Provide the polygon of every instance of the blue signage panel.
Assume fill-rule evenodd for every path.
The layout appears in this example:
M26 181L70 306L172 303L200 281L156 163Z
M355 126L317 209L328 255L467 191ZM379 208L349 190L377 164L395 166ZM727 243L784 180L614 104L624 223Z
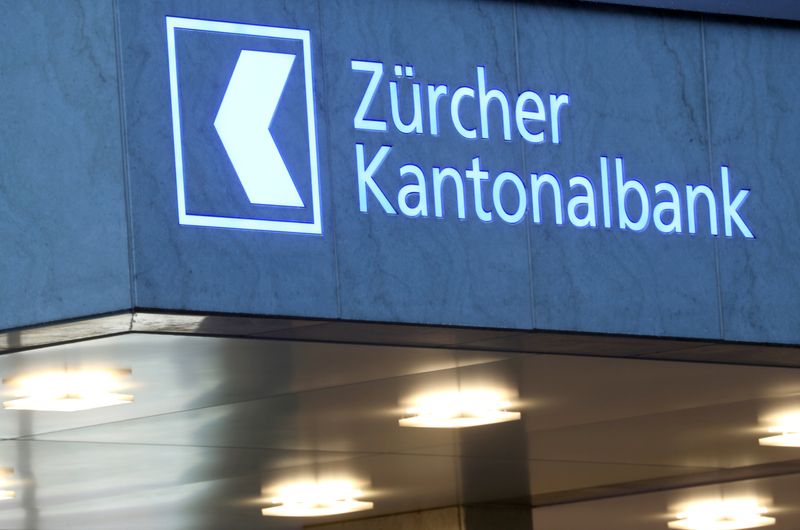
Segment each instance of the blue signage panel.
M594 8L449 0L297 2L237 0L221 6L169 2L119 6L132 190L138 306L526 329L537 328L715 338L734 336L726 329L724 258L731 252L773 257L769 241L778 228L755 211L768 185L764 170L754 167L747 143L725 142L715 136L714 98L710 97L706 33L699 19ZM783 45L799 38L789 29Z

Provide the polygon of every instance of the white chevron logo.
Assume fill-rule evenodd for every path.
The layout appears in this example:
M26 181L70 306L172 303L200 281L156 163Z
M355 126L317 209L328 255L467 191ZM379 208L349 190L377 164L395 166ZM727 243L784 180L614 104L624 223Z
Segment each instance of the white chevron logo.
M216 117L214 125L249 200L253 204L278 206L303 207L303 202L270 131L270 126L287 82L296 56L289 54L247 50L243 50L240 54Z

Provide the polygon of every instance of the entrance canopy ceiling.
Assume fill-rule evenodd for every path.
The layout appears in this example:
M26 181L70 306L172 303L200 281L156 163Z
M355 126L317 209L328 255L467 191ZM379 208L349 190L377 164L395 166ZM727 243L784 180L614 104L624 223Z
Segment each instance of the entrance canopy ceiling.
M122 372L120 391L133 396L133 403L75 413L0 410L0 466L8 468L7 485L17 496L0 504L0 528L9 529L219 529L294 529L314 524L463 504L512 504L533 507L535 529L613 528L664 529L683 504L711 496L756 495L784 529L800 525L795 493L800 485L800 449L759 446L778 416L800 409L800 381L794 368L743 366L622 358L520 353L472 349L132 333L12 353L0 357L3 402L14 397L9 381L29 374L109 368ZM460 389L498 389L508 398L508 409L521 413L521 420L457 430L401 427L398 422L416 396ZM260 512L280 486L300 480L321 480L333 477L354 480L375 508L366 512L320 519L265 517Z

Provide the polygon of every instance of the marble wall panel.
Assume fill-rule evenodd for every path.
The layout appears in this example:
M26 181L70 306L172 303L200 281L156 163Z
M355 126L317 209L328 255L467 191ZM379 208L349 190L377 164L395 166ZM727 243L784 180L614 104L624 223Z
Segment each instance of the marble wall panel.
M719 193L720 183L709 175L701 31L699 19L645 11L631 12L615 8L570 8L520 4L517 15L520 51L520 76L525 87L543 94L570 94L570 105L562 111L560 144L529 145L526 149L526 164L530 173L553 173L560 181L563 194L564 222L558 226L551 190L543 192L543 221L531 230L533 292L536 328L691 337L718 338L720 334L715 255L715 237L711 235L708 215L701 207L694 236L688 233L686 204L681 205L683 233L659 233L652 219L643 231L621 230L616 187L616 157L622 157L625 180L638 179L649 192L650 210L656 200L654 189L658 182L672 182L685 199L685 185L708 184ZM597 227L577 228L571 224L566 211L569 198L586 192L580 188L570 192L569 180L575 175L587 176L594 184ZM601 159L604 155L609 161L611 229L605 228L601 187ZM642 203L631 194L627 203L633 219L638 219ZM742 240L723 244L746 245Z
M711 111L712 157L714 164L727 164L744 181L751 183L751 191L741 209L751 220L754 241L741 245L720 244L720 273L725 339L747 341L793 343L800 341L800 189L798 178L800 156L800 29L789 26L748 24L725 21L708 23L705 27L708 59L709 101Z
M454 167L463 177L475 157L480 157L482 168L492 174L521 167L520 143L504 141L499 115L490 110L489 138L468 139L459 135L450 117L449 101L459 86L477 87L478 66L485 68L487 90L496 88L508 94L517 93L512 3L453 0L434 2L421 0L376 2L360 0L321 1L329 129L331 133L329 174L335 196L337 251L342 318L509 328L530 328L531 319L527 225L485 221L478 219L471 181L464 177L464 218L460 220L454 184L444 188L442 216L437 218L434 202L433 167ZM392 149L374 178L395 210L399 211L398 192L402 184L417 182L413 177L401 175L401 166L412 163L421 169L426 181L428 212L417 217L387 214L372 194L368 192L366 212L360 211L356 144L363 145L367 163L386 145ZM356 131L353 120L371 75L351 70L352 59L383 62L384 75L367 117L387 122L387 132ZM420 84L422 122L421 133L400 133L394 123L390 101L389 81L398 82L400 118L410 122L413 84ZM445 85L449 88L438 113L439 134L431 134L428 85ZM461 105L466 128L480 128L477 102L471 98ZM414 67L413 78L395 76L394 65ZM485 205L492 200L489 187L484 185L481 199Z
M315 36L320 34L316 3L310 0L231 1L195 1L119 2L129 147L128 158L131 183L135 254L136 305L140 307L276 315L331 317L338 315L330 185L328 179L322 179L322 236L182 225L178 221L178 211L167 46L166 16L307 29ZM291 53L302 58L302 45L295 41L261 37L228 36L215 31L181 30L175 36L185 153L187 212L223 216L257 216L262 214L236 205L247 201L213 123L239 56L230 50L270 48L274 53ZM304 90L302 60L297 58L283 100L303 104L299 92ZM276 110L276 142L280 147L285 137L297 136L300 128ZM327 155L325 121L318 120L319 151L323 164ZM291 147L282 144L288 167L307 165ZM319 39L311 40L311 53L315 68L319 70ZM318 95L323 89L321 75L313 78ZM222 209L216 212L215 198ZM217 176L223 180L211 186Z
M125 195L113 8L112 1L0 1L0 9L4 14L0 32L0 258L0 330L9 328L122 310L131 306Z

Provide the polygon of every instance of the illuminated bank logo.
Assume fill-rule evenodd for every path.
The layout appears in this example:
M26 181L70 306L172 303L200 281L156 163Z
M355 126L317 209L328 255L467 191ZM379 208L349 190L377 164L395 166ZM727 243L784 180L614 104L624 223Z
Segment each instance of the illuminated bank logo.
M537 226L547 222L581 228L643 232L653 226L660 234L707 233L713 236L756 238L740 212L751 190L734 188L730 168L723 164L713 184L678 185L663 180L650 187L626 174L623 156L599 156L599 172L559 177L555 171L539 167L510 170L489 167L479 152L491 141L523 141L531 145L553 144L554 148L566 140L560 118L571 110L572 96L555 91L545 95L527 89L514 96L512 91L494 86L487 67L476 64L473 77L457 82L429 81L411 66L395 64L393 69L380 60L353 60L350 65L352 73L361 80L360 101L355 104L352 125L357 132L354 161L360 211L366 214L377 209L385 214L417 219L455 217L463 221L472 218L485 222L521 223L527 219ZM441 150L442 161L423 168L414 150L397 148L392 140L401 134L423 143L447 131L460 141L473 143L471 158L453 162L450 150ZM362 137L384 134L381 147L369 149ZM456 199L446 212L445 196ZM468 203L475 207L470 213Z
M167 31L179 223L189 225L314 234L322 234L319 176L313 91L310 34L305 30L167 17Z

